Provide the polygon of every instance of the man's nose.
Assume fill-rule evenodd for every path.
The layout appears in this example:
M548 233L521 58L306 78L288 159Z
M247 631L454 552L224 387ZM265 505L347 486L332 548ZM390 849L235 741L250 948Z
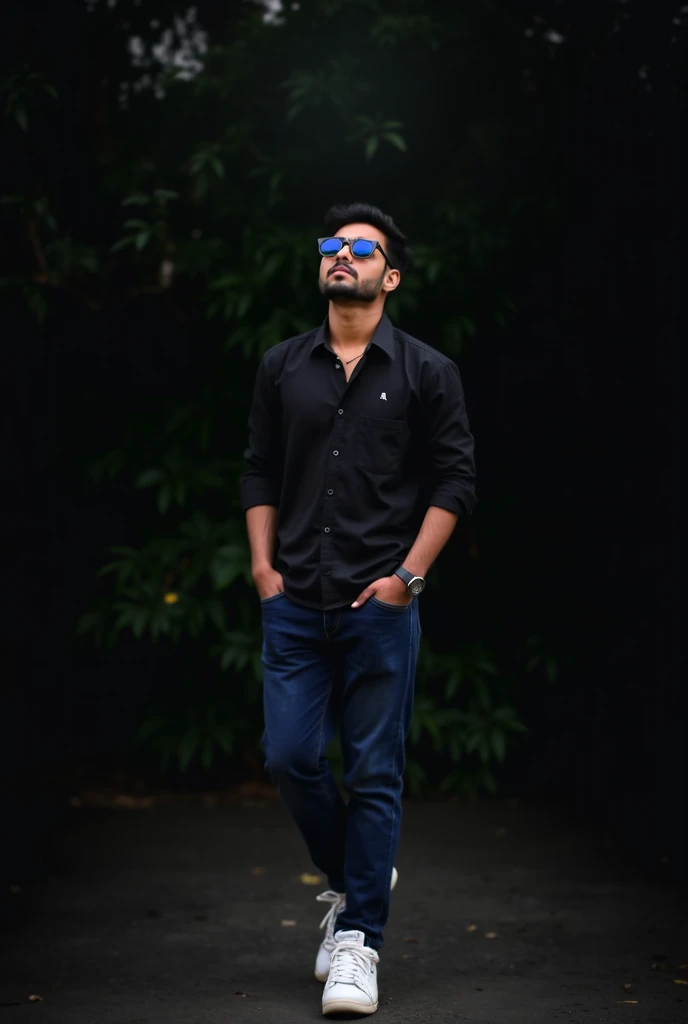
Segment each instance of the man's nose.
M353 257L348 242L344 242L341 249L339 251L335 256L335 261L351 261Z

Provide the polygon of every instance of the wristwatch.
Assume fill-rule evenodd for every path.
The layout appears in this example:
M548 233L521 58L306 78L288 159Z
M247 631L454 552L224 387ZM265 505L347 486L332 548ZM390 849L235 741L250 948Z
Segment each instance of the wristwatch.
M396 575L405 583L408 593L414 597L420 595L425 588L425 578L413 575L410 571L401 566L395 570L394 575Z

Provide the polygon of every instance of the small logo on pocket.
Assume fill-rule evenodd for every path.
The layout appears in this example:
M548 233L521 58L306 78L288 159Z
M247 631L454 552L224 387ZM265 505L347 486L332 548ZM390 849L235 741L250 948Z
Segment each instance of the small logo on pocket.
M387 401L387 397L386 392L382 392L380 396L380 399L386 401Z

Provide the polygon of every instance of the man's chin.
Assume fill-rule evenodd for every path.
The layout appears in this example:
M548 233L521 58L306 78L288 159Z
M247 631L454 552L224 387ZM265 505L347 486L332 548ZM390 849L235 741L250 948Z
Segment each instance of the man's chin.
M373 288L368 288L355 279L350 283L344 280L334 281L330 279L325 281L319 280L319 286L322 294L328 300L341 303L368 304L375 301L380 292Z
M329 299L359 300L363 297L359 293L358 287L354 281L350 284L344 281L328 281L324 286L322 290L325 297Z

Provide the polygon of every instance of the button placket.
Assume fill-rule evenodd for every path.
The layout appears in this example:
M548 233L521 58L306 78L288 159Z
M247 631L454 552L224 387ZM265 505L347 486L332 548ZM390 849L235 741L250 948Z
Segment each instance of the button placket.
M337 408L333 426L332 441L341 443L343 438L344 424L336 418L344 415L344 407ZM322 527L322 533L329 535L332 533L332 526L326 525ZM341 455L340 448L335 448L331 450L332 457L337 458ZM334 488L328 486L326 493L328 497L332 497L335 493ZM335 365L335 369L341 369L341 363L338 361ZM332 521L332 510L327 517Z

